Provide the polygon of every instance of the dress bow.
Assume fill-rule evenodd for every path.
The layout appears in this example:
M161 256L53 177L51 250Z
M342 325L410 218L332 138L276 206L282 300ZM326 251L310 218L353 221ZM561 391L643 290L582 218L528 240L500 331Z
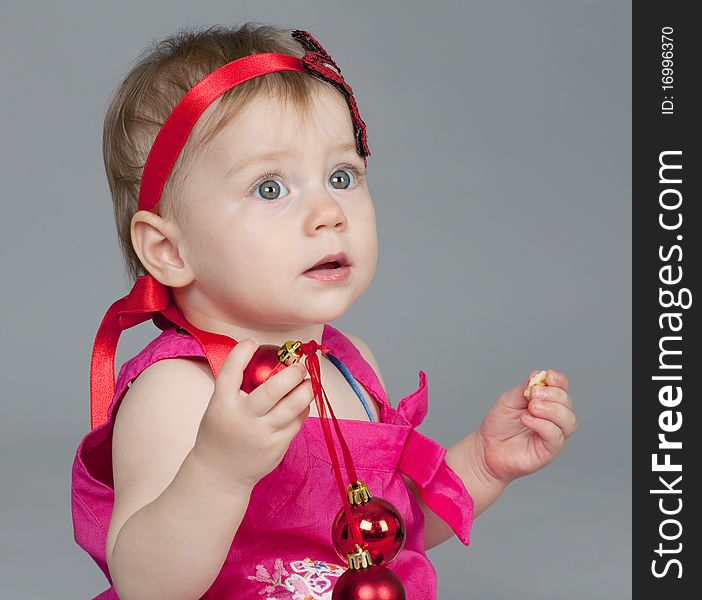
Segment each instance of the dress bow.
M461 480L445 461L446 449L435 441L420 433L415 429L423 420L427 412L427 389L425 372L420 371L420 387L415 393L402 399L398 407L398 413L411 424L398 464L398 469L415 483L420 497L425 504L451 527L463 544L468 545L470 541L470 530L473 519L474 502Z

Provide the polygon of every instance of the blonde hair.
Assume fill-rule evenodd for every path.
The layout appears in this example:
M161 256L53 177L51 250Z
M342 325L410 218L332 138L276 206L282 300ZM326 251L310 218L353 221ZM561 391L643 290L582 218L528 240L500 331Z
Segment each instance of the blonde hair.
M287 30L272 25L248 22L238 27L217 25L204 29L185 28L158 42L154 42L138 57L111 99L105 117L103 133L103 157L113 204L114 216L127 277L133 282L146 272L132 246L130 230L132 217L138 209L138 197L142 173L149 151L160 128L177 103L194 84L211 72L236 59L256 53L273 52L302 57L306 52ZM332 86L308 74L292 71L278 71L253 78L232 88L206 110L191 133L166 183L158 207L159 215L182 224L186 222L186 206L178 191L188 176L188 164L209 141L256 96L263 94L280 99L289 104L302 116L309 114L313 93L321 86Z

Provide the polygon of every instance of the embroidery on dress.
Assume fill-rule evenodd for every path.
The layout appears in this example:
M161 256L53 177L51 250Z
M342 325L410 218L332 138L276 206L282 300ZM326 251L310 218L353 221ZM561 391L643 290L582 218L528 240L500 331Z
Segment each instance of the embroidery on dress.
M256 576L246 576L250 580L268 584L258 593L265 596L265 600L331 600L332 589L335 580L345 572L346 568L335 564L322 561L314 561L309 558L290 562L289 566L292 572L287 571L281 558L275 558L272 575L261 563L256 566Z

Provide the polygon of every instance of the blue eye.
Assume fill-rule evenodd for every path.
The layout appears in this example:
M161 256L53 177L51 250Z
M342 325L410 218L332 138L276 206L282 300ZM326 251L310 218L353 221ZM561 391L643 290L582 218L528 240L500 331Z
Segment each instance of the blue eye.
M287 189L280 179L280 175L276 173L266 173L254 186L254 194L259 191L261 192L260 198L266 200L276 200L280 198L281 188L287 191Z
M346 189L350 187L352 183L350 178L349 173L353 174L355 181L357 172L355 168L348 166L349 167L344 167L339 169L334 172L331 177L332 185L335 189Z
M286 195L285 193L281 197L282 190L289 191L286 186L282 183L282 177L279 173L273 172L266 173L254 183L249 193L263 200L277 200ZM341 190L353 188L357 182L362 181L366 175L358 168L352 165L345 165L335 170L331 176L330 181L333 188Z

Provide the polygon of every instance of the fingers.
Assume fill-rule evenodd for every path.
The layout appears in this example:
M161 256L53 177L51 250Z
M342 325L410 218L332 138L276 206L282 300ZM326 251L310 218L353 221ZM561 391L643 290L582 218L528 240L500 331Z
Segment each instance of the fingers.
M248 395L240 390L243 378L243 373L259 346L258 342L250 337L239 342L230 352L221 366L216 379L214 396L224 399L240 398L243 402L243 407L251 416L260 417L269 412L279 400L299 384L308 372L303 364L297 363L287 366L272 376Z
M562 433L563 438L568 438L574 433L577 427L577 421L575 415L566 402L549 401L541 399L532 399L528 406L529 414L538 419L547 420L554 424Z
M547 372L546 379L548 386L552 386L561 388L566 391L568 390L569 381L565 374L555 370L549 369Z
M306 367L300 363L293 363L273 375L255 390L256 397L252 404L251 408L254 415L261 417L266 415L278 405L284 401L286 396L291 390L296 389L306 376L307 372Z
M550 369L546 371L546 385L552 387L560 388L567 392L569 383L567 377L561 372ZM529 388L529 383L534 376L541 371L535 369L520 386L520 390L526 398L530 398L533 391L534 390L544 386L537 385Z
M264 417L273 431L287 430L292 425L295 429L299 429L309 414L311 402L313 401L313 392L311 379L307 379L298 385L278 402Z
M567 391L569 383L567 377L561 372L550 369L546 373L546 386L538 385L531 388L529 397L528 410L522 416L523 424L538 434L549 449L555 451L564 444L566 439L576 431L577 421L573 410L573 401ZM533 370L530 378L538 372Z
M530 400L541 400L558 403L572 409L573 405L573 401L569 394L563 389L559 387L543 386L536 386L531 389Z
M521 416L521 420L524 425L536 433L542 439L547 451L555 456L565 443L565 435L561 428L553 422L549 420L536 417L525 411Z

